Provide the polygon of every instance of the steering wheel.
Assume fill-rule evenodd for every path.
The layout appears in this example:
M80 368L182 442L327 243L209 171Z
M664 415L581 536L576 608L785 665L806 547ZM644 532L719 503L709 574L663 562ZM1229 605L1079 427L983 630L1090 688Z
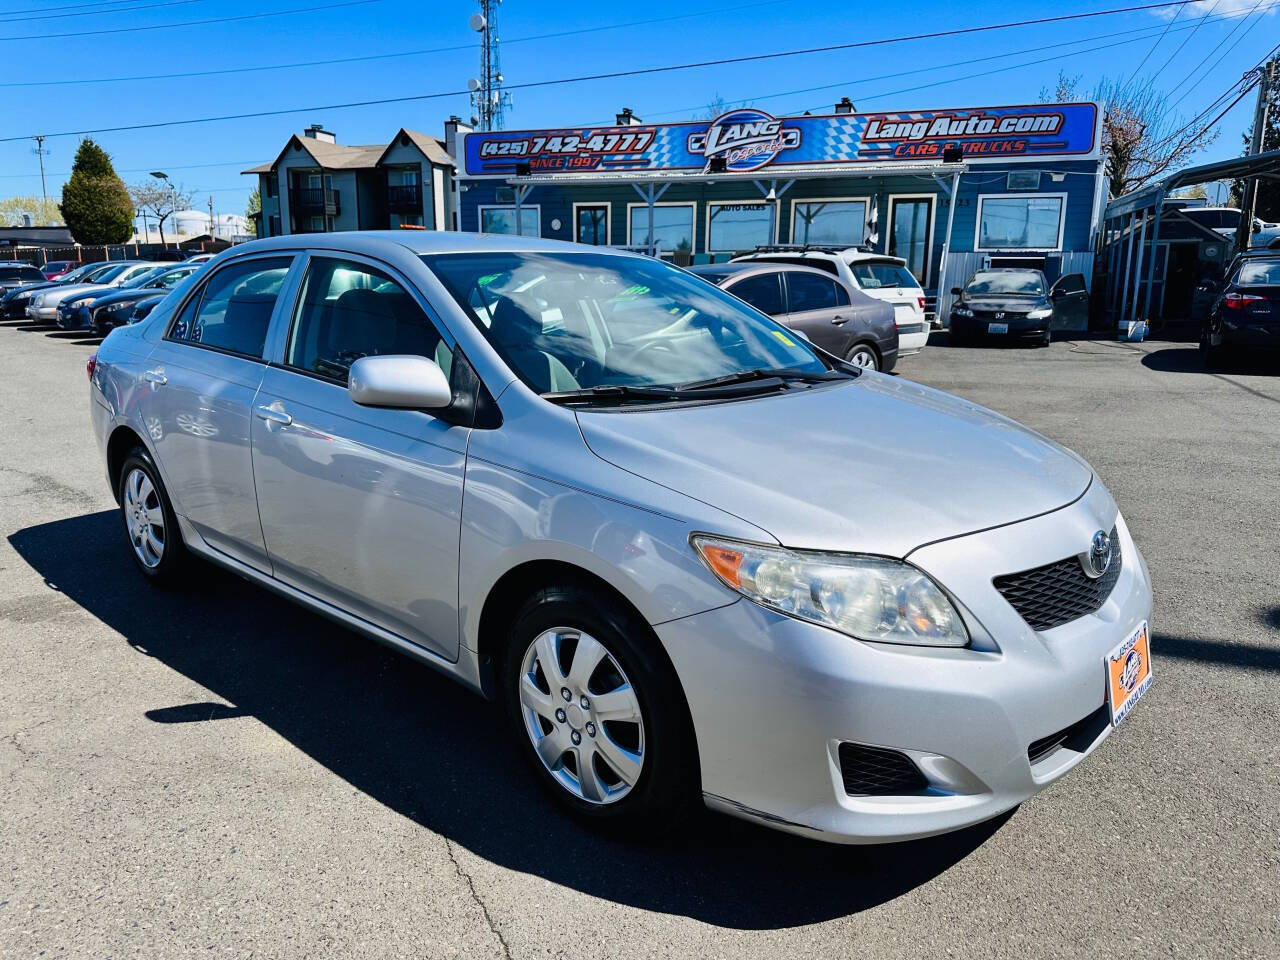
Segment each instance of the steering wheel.
M632 362L637 361L649 351L654 350L661 350L674 355L676 351L674 346L669 340L655 339L647 342L638 347L632 355Z

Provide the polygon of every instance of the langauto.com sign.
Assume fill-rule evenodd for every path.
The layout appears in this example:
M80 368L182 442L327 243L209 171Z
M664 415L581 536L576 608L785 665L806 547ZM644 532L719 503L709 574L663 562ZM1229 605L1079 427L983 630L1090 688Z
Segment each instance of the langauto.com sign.
M865 163L890 163L940 159L947 147L959 147L966 158L1086 157L1097 156L1097 104L1076 103L776 118L757 108L738 108L711 120L688 123L469 133L465 136L463 165L466 176L512 176L527 163L529 174L690 171L705 169L713 158L724 158L728 172Z

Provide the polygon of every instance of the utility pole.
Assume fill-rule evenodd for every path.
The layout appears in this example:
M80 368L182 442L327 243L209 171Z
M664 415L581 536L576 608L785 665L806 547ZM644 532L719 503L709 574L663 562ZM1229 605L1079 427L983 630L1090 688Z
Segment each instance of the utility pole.
M48 202L44 163L44 158L46 151L43 150L43 142L46 138L45 135L37 135L31 138L38 144L33 152L38 155L42 185L42 197L46 207Z
M1248 156L1253 156L1262 152L1271 96L1280 73L1280 57L1276 57L1262 67L1258 83L1258 91ZM1244 181L1240 221L1237 233L1237 249L1242 252L1248 248L1252 233L1258 183L1258 177L1251 177Z
M214 217L213 199L210 194L208 198L209 224L209 230L210 236L216 238L216 233Z

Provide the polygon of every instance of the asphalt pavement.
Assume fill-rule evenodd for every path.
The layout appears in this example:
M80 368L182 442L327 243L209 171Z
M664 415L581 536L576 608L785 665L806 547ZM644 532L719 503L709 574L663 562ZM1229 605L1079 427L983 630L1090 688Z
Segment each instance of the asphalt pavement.
M431 671L220 571L197 564L185 588L153 591L134 570L89 426L84 365L94 346L76 335L7 322L0 337L0 957L425 957L429 958L766 957L1280 957L1280 614L1279 503L1280 362L1209 374L1191 344L1064 341L1042 350L930 348L900 364L899 375L958 393L1016 418L1082 453L1111 488L1148 560L1155 587L1153 689L1091 760L1007 817L946 838L882 847L827 847L707 813L679 835L651 844L597 833L566 819L534 788L493 707Z

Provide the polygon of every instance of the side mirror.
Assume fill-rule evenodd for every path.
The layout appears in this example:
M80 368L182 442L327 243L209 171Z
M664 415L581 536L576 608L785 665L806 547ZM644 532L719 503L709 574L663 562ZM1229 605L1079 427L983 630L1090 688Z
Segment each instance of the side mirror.
M447 407L452 401L451 389L443 371L435 362L420 356L406 355L387 355L361 357L351 365L348 381L348 391L353 401L362 406L430 410Z
M959 296L963 294L962 288L958 287L953 287L950 292L954 296Z

